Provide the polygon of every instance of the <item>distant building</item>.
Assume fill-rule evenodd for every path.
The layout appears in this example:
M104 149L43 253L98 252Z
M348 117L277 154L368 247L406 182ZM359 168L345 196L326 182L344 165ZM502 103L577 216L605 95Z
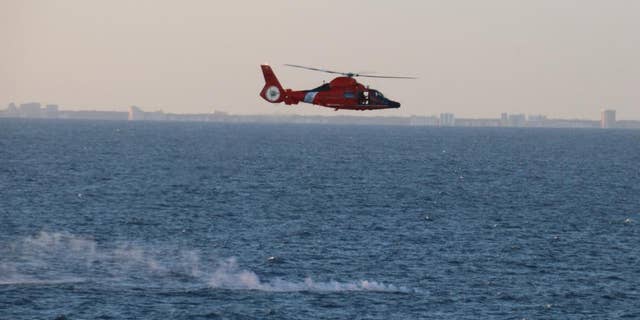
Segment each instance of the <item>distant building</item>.
M45 117L50 118L56 118L58 117L59 109L58 105L52 104L47 104L44 110Z
M131 121L144 120L145 118L145 113L143 110L136 106L131 106L129 107L128 120Z
M158 121L162 121L167 120L167 118L163 111L156 111L154 112L145 112L144 115L145 116L144 119L147 120Z
M508 126L509 122L508 121L508 113L501 113L500 124L502 126Z
M7 108L5 112L5 116L10 117L18 117L20 114L18 109L15 104L16 103L10 103Z
M409 125L414 126L437 126L439 122L439 119L435 116L426 116L428 117L420 116L412 116L410 119Z
M455 125L459 127L497 127L502 126L501 123L500 119L471 119L457 118L459 119L455 119Z
M612 128L616 127L616 112L617 111L608 109L606 110L602 110L601 112L601 116L600 127L603 128Z
M33 103L25 103L20 105L20 116L26 118L37 118L41 117L41 104L36 102L31 102Z
M529 115L528 117L528 121L531 122L540 122L548 120L546 119L548 118L544 115Z
M527 127L545 127L547 124L547 116L543 115L529 115L527 118L527 124L526 122Z
M512 127L524 127L526 123L526 116L523 114L512 114L514 115L509 115L508 120L508 125Z
M59 119L75 119L98 120L128 120L128 112L108 111L77 110L79 111L59 111L58 116Z
M450 113L441 113L440 116L440 126L454 126L455 124L455 118L454 114Z
M131 106L129 109L128 120L133 121L147 120L152 121L161 121L168 120L167 115L163 111L147 112L144 111L140 108L136 106Z
M545 127L560 128L599 128L599 121L595 120L573 119L548 119L545 123Z

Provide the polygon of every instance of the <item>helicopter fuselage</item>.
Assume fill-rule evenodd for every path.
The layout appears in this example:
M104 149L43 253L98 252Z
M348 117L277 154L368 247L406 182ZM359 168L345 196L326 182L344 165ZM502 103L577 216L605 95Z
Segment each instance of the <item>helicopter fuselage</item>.
M377 90L369 88L357 82L354 78L346 76L336 78L331 81L311 90L301 90L297 91L290 89L283 89L272 70L268 65L262 65L263 73L265 77L265 85L260 94L263 98L269 102L276 103L283 102L288 105L294 105L302 102L332 108L336 110L342 109L351 110L374 110L396 108L400 108L400 103L387 98Z

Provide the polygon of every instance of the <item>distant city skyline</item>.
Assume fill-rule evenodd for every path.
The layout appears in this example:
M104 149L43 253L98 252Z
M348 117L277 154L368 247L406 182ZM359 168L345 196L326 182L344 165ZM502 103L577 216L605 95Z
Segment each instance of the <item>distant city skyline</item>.
M63 110L56 104L43 105L37 102L18 104L10 103L6 109L0 109L0 118L55 119L62 119L150 121L217 122L244 123L265 123L342 124L394 125L415 126L458 127L522 127L545 128L590 128L613 129L640 129L640 120L616 120L616 110L602 109L599 120L587 119L566 119L550 118L545 115L537 114L530 115L501 113L499 118L458 118L452 113L441 113L440 115L422 116L416 115L408 116L359 116L335 114L331 116L309 115L298 115L290 113L241 115L212 110L208 113L185 114L181 113L166 113L161 110L146 111L137 106L130 106L127 112L118 111L88 110Z
M402 103L401 109L372 112L338 111L339 115L376 116L425 116L449 113L468 118L493 118L503 112L511 114L543 114L550 118L599 119L601 109L615 109L617 120L640 120L640 61L640 18L640 2L617 0L607 2L596 0L548 0L517 2L505 0L473 1L341 1L307 2L278 0L268 1L215 2L195 0L187 3L148 0L96 2L77 0L44 1L32 0L8 0L0 2L0 109L12 102L19 104L35 101L60 105L72 110L126 111L130 105L172 113L206 113L217 110L240 115L261 114L336 115L334 111L310 105L282 106L268 104L257 97L263 82L259 67L260 63L269 62L285 87L307 90L331 79L329 75L286 68L282 64L291 63L328 68L333 70L417 76L418 80L360 79L365 83Z
M353 112L346 110L335 111L318 114L306 114L302 112L298 112L297 108L312 108L323 109L323 107L309 104L301 104L292 106L280 105L275 104L275 110L258 110L254 113L236 113L233 109L211 108L198 113L206 113L221 112L238 115L278 115L282 114L301 115L337 116L342 115L369 116L373 117L382 116L396 116L400 117L423 116L432 116L439 117L443 115L447 115L465 116L445 110L441 112L436 112L424 114L409 114L389 113L383 114L377 111L361 111ZM64 109L68 111L94 111L117 112L127 112L133 107L144 109L148 112L163 112L179 114L193 114L190 112L172 111L173 108L166 109L128 104L130 105L113 107L107 106L84 106L80 107L66 106ZM599 108L593 110L592 114L584 117L558 117L550 116L538 112L524 113L517 113L501 112L496 115L490 115L483 117L467 117L471 118L498 118L502 115L506 114L510 117L516 116L553 118L560 119L576 119L591 120L598 119L599 122L603 112L607 110L616 112L614 108ZM59 106L59 104L53 103L43 103L35 101L23 102L16 102L12 101L4 106L0 105L0 111L11 105L19 106L24 105L38 104L44 107L49 106ZM623 117L622 120L640 120L635 118Z

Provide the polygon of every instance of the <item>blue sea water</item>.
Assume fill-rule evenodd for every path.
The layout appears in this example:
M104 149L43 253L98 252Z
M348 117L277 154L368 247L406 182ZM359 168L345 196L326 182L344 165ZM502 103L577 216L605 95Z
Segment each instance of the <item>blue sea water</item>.
M0 319L295 319L640 319L640 130L438 128L375 126L292 125L71 121L0 119Z

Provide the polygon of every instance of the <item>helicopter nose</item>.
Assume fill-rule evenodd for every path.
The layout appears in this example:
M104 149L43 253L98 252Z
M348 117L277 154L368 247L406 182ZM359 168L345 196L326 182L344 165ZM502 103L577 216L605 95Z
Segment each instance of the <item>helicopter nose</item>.
M393 108L400 108L401 104L395 101L390 100L389 103L390 107Z

